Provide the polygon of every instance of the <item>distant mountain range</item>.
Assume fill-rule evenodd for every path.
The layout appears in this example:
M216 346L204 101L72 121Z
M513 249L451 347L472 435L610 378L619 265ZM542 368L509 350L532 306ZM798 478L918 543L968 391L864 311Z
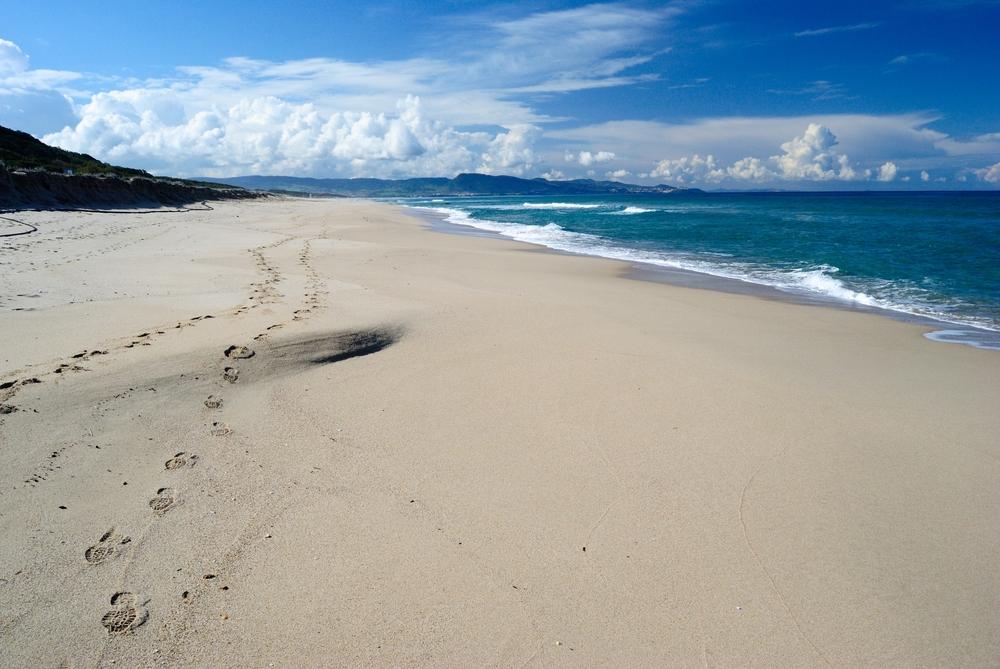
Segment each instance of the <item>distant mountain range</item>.
M86 154L72 152L45 144L29 134L0 126L0 207L65 207L99 203L105 206L136 206L139 202L164 204L209 199L252 197L256 194L243 189L303 195L355 197L425 197L479 195L554 196L579 195L699 193L699 189L684 189L662 184L650 186L586 179L553 181L542 178L529 179L464 172L453 178L414 178L394 180L369 178L310 178L283 176L247 176L228 178L202 178L194 181L154 176L142 170L111 165Z
M474 173L464 173L452 178L414 178L395 180L368 178L311 178L280 176L246 176L217 179L202 176L200 180L252 189L281 193L355 197L421 197L477 195L537 195L541 196L607 194L667 194L676 192L697 193L699 189L684 189L666 185L645 186L611 181L598 181L587 179L553 181L542 178L527 179L511 176L497 176Z

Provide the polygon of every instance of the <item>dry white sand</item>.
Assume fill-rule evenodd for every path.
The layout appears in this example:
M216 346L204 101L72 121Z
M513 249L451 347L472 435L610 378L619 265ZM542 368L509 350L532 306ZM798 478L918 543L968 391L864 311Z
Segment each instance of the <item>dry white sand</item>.
M150 215L23 213L40 231L0 241L0 381L17 383L1 391L0 446L0 655L1 666L360 666L983 667L1000 665L1000 354L925 340L919 327L864 314L626 280L622 263L547 253L519 243L432 233L397 208L361 201L281 201L220 204L215 211ZM230 345L250 347L253 357L225 357Z

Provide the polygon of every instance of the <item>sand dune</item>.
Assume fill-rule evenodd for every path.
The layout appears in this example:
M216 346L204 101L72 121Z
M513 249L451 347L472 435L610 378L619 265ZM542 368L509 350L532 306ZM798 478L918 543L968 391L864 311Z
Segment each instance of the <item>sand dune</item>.
M623 263L548 253L514 242L432 233L397 208L363 201L273 201L221 203L212 211L142 216L32 212L18 215L39 231L0 242L0 300L0 664L7 666L856 666L888 667L995 666L1000 660L995 613L1000 602L1000 354L925 340L920 327L869 315L627 280Z

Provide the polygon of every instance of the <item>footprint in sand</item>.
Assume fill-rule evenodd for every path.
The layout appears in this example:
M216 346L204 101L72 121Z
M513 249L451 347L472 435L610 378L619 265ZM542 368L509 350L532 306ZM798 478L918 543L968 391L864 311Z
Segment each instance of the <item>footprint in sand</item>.
M87 548L84 555L87 562L91 564L98 564L106 560L114 555L120 547L130 542L132 538L121 535L112 527L93 545Z
M52 373L61 374L67 371L86 371L85 368L75 365L71 365L63 363L56 369Z
M110 600L112 608L102 616L101 623L106 629L109 634L124 634L132 631L146 622L148 618L148 611L138 602L138 598L132 592L118 592L113 595Z
M223 379L230 383L236 383L239 377L239 372L237 369L230 367L226 367L223 372Z
M213 422L210 430L210 434L214 436L225 436L229 435L232 431L225 423L217 422Z
M253 357L255 353L253 350L245 346L240 346L232 345L225 349L224 354L227 358L240 359L245 359Z
M208 408L212 409L216 409L220 408L223 404L223 399L211 395L204 401L204 405Z
M197 462L199 457L195 454L188 454L184 452L178 452L175 456L165 462L165 470L174 470L186 467L193 467Z
M157 492L155 497L150 500L148 504L156 515L163 515L175 505L176 501L174 491L170 488L160 488Z

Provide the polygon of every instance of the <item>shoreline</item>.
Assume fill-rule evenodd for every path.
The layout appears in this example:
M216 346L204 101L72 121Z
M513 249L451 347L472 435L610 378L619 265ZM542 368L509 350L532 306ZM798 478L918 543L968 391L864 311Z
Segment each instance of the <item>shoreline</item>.
M622 261L548 252L510 240L438 234L407 209L369 201L277 199L222 203L212 210L149 217L28 211L34 234L2 242L9 292L0 309L0 338L19 343L0 353L0 635L3 666L581 666L992 666L1000 656L992 615L1000 598L1000 450L1000 356L968 346L943 347L916 335L918 327L880 316L623 279Z
M566 251L535 242L514 239L501 233L449 221L446 214L434 210L433 206L401 204L397 201L386 201L409 211L427 222L429 228L442 233L501 239L529 245L551 253L574 255L615 261L630 265L631 269L621 274L626 278L683 287L751 296L761 299L860 313L867 313L905 323L918 325L925 329L923 336L935 342L969 346L983 350L1000 351L1000 332L970 325L886 307L864 305L806 291L783 290L776 286L739 278L722 276L688 269L670 267L639 261L616 258L580 251Z

